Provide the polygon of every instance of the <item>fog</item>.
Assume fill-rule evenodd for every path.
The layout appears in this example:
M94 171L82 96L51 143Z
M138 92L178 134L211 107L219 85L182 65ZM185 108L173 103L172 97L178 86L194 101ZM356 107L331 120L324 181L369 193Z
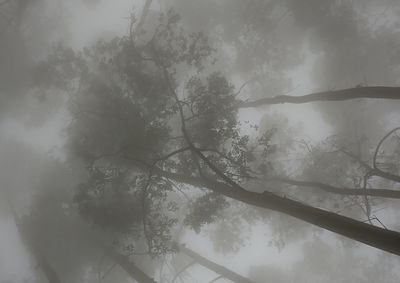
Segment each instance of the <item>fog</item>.
M306 0L113 0L2 0L0 4L0 283L45 282L70 283L169 282L400 282L400 114L400 2L393 0L336 0L328 1Z

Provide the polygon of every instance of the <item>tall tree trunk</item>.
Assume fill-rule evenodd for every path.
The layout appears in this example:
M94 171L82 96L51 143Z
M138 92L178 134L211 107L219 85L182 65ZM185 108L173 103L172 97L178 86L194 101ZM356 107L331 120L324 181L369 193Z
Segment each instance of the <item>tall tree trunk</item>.
M159 173L166 177L176 181L186 183L194 186L206 188L233 199L252 205L263 208L269 209L283 213L352 239L382 250L398 255L400 255L400 233L378 227L318 208L307 205L300 202L276 195L269 192L265 192L261 193L248 191L239 186L234 187L222 182L189 176L158 170Z
M128 257L117 252L111 248L107 247L105 247L106 254L111 258L122 268L135 280L140 283L157 283L154 279L150 277L133 263L133 262L128 259Z
M372 87L358 87L352 88L333 91L329 91L314 93L302 96L293 96L283 95L272 97L264 98L253 101L248 102L240 101L237 106L240 108L257 107L265 105L279 104L288 103L295 104L299 104L317 101L340 101L364 98L387 99L391 99L396 100L400 99L400 87L391 87L376 86Z
M211 270L225 278L237 283L254 283L251 280L236 273L231 270L228 269L223 266L211 261L190 249L181 244L175 243L175 245L179 251L185 254L190 257L198 263L203 266Z
M43 273L47 279L49 283L60 283L61 281L58 276L57 273L48 260L40 248L35 242L33 238L30 236L29 231L26 230L22 222L13 210L12 214L17 227L19 233L23 241L32 255L33 255L38 265Z
M141 15L136 29L138 29L142 27L143 26L149 12L152 1L153 0L146 0L144 7L143 7Z
M267 178L266 181L279 182L297 186L302 187L307 187L319 189L326 192L336 194L342 195L365 196L369 196L387 198L400 199L400 190L393 190L383 189L369 188L365 190L364 189L350 188L342 188L336 187L323 183L311 181L303 181L293 180L288 178L278 177Z

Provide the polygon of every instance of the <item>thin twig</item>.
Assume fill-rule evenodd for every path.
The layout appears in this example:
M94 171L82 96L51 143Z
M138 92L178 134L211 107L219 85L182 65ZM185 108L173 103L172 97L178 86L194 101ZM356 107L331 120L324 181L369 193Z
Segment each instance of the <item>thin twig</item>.
M373 158L373 168L376 169L377 169L377 165L376 162L378 153L381 146L384 141L393 133L400 129L400 127L397 127L393 129L382 138L379 142L375 150L375 152Z
M234 97L237 97L246 86L254 80L255 79L251 79L247 81L242 84L236 93L233 94Z
M194 260L192 261L186 265L177 273L175 275L171 282L172 283L174 283L179 276L190 267L194 265L195 263L196 265L196 261Z

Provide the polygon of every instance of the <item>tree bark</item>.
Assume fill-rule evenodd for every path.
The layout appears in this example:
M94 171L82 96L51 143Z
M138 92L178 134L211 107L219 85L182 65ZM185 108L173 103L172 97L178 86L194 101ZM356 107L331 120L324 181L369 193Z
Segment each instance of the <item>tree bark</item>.
M211 261L190 249L185 247L185 245L175 243L175 245L179 251L187 255L201 265L211 270L225 278L237 283L255 283L249 279L238 274L228 269L223 266Z
M400 176L390 173L383 171L377 168L375 169L371 169L370 173L369 171L368 173L372 176L376 176L389 180L400 183Z
M384 189L369 188L365 190L364 189L348 188L341 188L318 182L308 181L299 181L286 178L278 177L274 177L266 180L266 181L279 182L302 187L310 187L319 189L330 193L344 195L350 195L367 196L380 197L387 198L400 199L400 191Z
M128 259L127 256L121 254L115 251L111 248L105 247L106 254L111 258L122 268L135 280L140 283L157 283L154 279L150 277L133 263L133 262Z
M269 192L265 192L261 193L248 191L239 186L235 187L222 182L189 176L158 170L163 176L175 181L184 183L199 187L207 188L228 197L248 204L263 208L269 209L283 213L317 226L371 246L400 256L400 233L396 231L392 231L361 222L350 218L318 208L307 205L300 202L276 195Z
M14 211L12 213L19 233L23 241L31 253L34 257L41 270L47 279L49 283L60 283L61 281L59 278L57 273L39 247L35 242L29 235L29 233L24 227L19 218Z
M146 19L151 6L152 0L146 0L146 1L141 14L140 19L137 25L137 29L138 29L143 26L144 23Z
M340 101L364 98L387 99L397 100L400 99L400 87L394 87L374 86L372 87L358 87L346 89L331 91L319 92L301 96L293 96L283 95L272 97L264 98L249 102L241 101L238 104L238 108L242 108L257 107L265 105L279 104L288 103L295 104L299 104L318 101Z

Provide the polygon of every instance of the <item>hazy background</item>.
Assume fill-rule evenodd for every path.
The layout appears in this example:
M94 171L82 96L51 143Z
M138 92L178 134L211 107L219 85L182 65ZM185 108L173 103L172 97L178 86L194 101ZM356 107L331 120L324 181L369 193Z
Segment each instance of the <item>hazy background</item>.
M166 1L153 1L147 22L155 21L157 13L170 6L181 14L183 24L190 30L204 32L215 47L218 61L216 65L238 89L245 81L253 80L238 96L243 100L283 94L302 95L317 91L376 85L395 86L399 84L400 67L400 3L395 0L370 1L366 0L284 0L269 8L267 0L170 0ZM42 190L41 178L57 166L50 162L62 162L66 159L64 146L66 139L65 128L70 121L65 96L38 93L30 87L27 78L29 72L37 62L45 59L55 45L61 43L77 51L102 39L107 40L128 34L130 13L140 14L144 1L122 0L107 1L103 0L34 0L23 15L17 36L11 32L0 34L0 186L1 190L0 227L0 282L46 282L38 276L39 272L22 242L8 207L11 198L20 216L27 212L38 191ZM199 233L186 229L179 240L205 256L259 282L397 282L400 277L400 261L397 257L335 235L299 221L272 212L270 223L243 224L239 229L244 243L234 252L218 252L218 231L223 223L210 224ZM333 134L341 144L349 144L365 138L365 150L373 147L382 136L392 128L399 125L399 101L358 100L354 101L267 106L257 109L241 109L239 116L242 121L250 121L263 129L275 125L280 129L277 142L317 146ZM389 201L381 204L378 200L373 213L391 230L400 230L398 203ZM304 163L305 150L297 149L276 157L286 167L295 171ZM216 275L200 266L193 266L187 271L184 282L210 282ZM115 274L105 278L102 282L129 282L121 270L114 269ZM0 6L1 28L7 29L7 10L1 10L4 5ZM84 263L97 256L89 246ZM92 267L87 267L87 282L91 282ZM73 181L67 180L64 187L73 187ZM251 129L244 127L243 132L253 133ZM225 225L232 225L228 216Z

